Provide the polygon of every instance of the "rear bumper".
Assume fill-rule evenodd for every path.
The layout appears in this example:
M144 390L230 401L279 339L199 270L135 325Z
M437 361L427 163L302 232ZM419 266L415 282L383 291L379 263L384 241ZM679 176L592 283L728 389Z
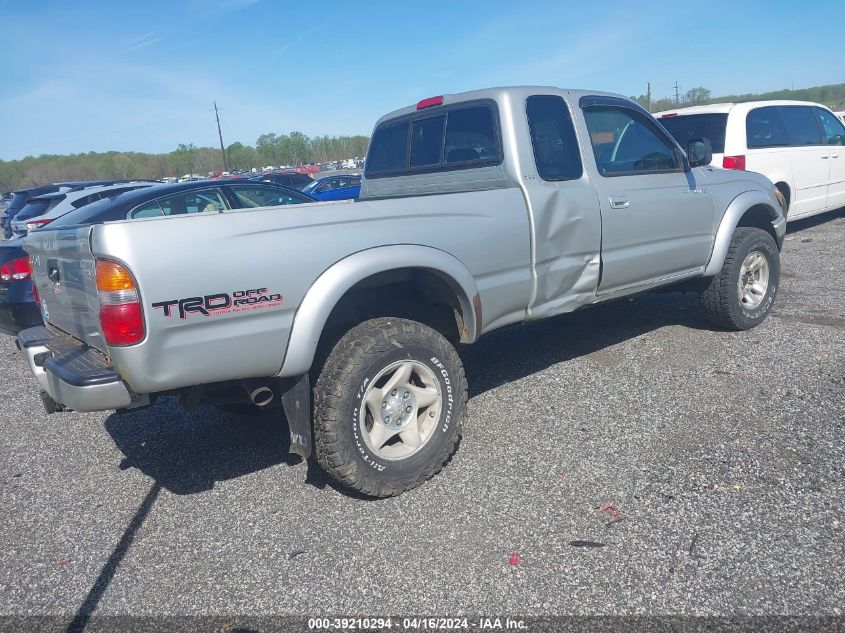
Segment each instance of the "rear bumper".
M40 310L35 303L0 303L0 333L15 336L22 330L40 325L43 323Z
M19 348L24 352L30 369L41 387L52 399L70 409L77 411L96 411L128 408L149 403L145 397L132 395L117 373L100 352L69 336L57 333L42 326L24 330L18 335L17 342Z

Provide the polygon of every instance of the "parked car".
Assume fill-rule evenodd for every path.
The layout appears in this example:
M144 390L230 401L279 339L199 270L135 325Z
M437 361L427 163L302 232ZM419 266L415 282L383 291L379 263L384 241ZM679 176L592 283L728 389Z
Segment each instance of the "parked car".
M238 209L303 204L317 200L297 190L272 184L244 179L228 179L223 181L195 181L171 184L161 184L120 194L115 198L104 199L68 213L40 230L46 230L54 227L58 229L79 224L89 225L119 220L136 219L204 213L220 213Z
M270 173L251 178L252 180L268 182L296 189L301 189L311 184L314 180L309 176L305 174L293 172L285 173Z
M17 214L27 203L31 199L37 196L51 193L75 191L88 187L129 182L126 180L95 180L91 181L73 181L59 182L41 186L20 190L15 193L12 198L8 209L3 217L3 230L4 238L8 239L12 238L12 232L11 223Z
M0 333L11 335L17 335L21 330L43 324L41 313L33 298L33 287L28 253L23 250L21 238L0 242Z
M131 222L66 224L68 216L30 234L26 241L45 319L51 326L22 331L17 341L43 391L47 411L126 409L153 404L158 394L179 395L186 407L229 402L266 407L281 400L291 433L291 451L307 457L315 442L317 462L338 482L367 495L392 496L416 486L440 471L456 448L465 414L468 387L456 343L473 344L482 334L512 323L540 319L682 281L701 291L703 314L721 329L744 330L760 324L771 310L778 290L785 221L776 189L763 175L710 168L708 142L693 138L684 150L640 105L618 95L540 87L491 89L431 98L381 117L373 133L359 201L296 206L287 210L257 209ZM125 193L121 198L148 195L146 191Z
M83 207L95 201L106 198L112 198L124 192L144 187L153 186L153 182L130 182L118 184L88 187L74 191L46 194L30 199L26 206L17 214L12 224L13 237L23 237L30 231L45 225L75 209Z
M319 200L327 201L334 200L358 199L360 191L362 177L357 174L346 174L348 175L331 176L315 180L301 190Z
M751 102L706 105L661 112L655 115L663 126L682 144L694 137L707 137L712 144L715 161L724 168L754 171L767 176L777 187L787 200L787 216L789 220L813 215L845 206L845 133L845 125L828 108L816 103L793 101L755 101Z

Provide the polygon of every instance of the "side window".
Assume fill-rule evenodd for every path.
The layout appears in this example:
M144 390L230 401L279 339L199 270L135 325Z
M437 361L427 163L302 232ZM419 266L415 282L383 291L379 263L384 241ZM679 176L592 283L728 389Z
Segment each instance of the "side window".
M845 145L845 126L833 115L829 112L820 108L814 108L814 112L818 118L824 133L823 143L827 145Z
M162 215L180 215L188 213L219 213L227 208L221 192L215 189L206 189L206 190L186 192L164 197L136 208L131 214L131 218L146 217L151 217L158 214L153 213L154 203L158 205Z
M411 145L410 167L416 167L441 164L441 151L443 144L443 139L445 123L445 116L440 116L418 120L413 122Z
M643 114L633 109L614 106L590 106L583 109L598 170L603 176L612 176L672 171L680 171L682 167L674 146L659 133L657 127Z
M154 217L162 216L164 213L158 201L152 201L144 204L138 207L131 212L131 218L136 219Z
M568 107L562 98L549 95L537 95L528 98L526 108L536 166L541 179L549 181L558 181L576 179L581 177L583 170L577 139Z
M404 169L407 162L409 121L404 121L397 123L385 125L376 130L371 143L372 148L367 159L369 173L384 173Z
M284 192L270 187L266 187L247 185L230 185L229 187L239 204L238 208L251 208L295 204L307 202L308 200L291 192Z
M818 145L822 144L821 134L817 120L811 108L806 106L779 106L780 114L786 130L787 139L790 146L795 146Z
M497 158L499 153L494 120L492 110L485 106L456 109L448 112L445 136L445 142L444 155L446 164L450 164L476 160Z
M780 114L780 109L774 105L752 109L746 116L746 142L748 149L784 146L788 145L787 135Z

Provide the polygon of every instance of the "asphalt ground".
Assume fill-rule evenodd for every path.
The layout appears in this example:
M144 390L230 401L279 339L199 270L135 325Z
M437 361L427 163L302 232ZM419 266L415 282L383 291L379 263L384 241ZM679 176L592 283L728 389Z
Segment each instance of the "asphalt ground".
M745 334L714 331L704 322L692 295L656 293L494 333L462 352L470 386L470 411L460 449L442 473L418 489L394 499L371 501L336 490L313 464L289 465L286 426L276 413L245 420L210 408L188 415L169 400L152 409L129 414L44 414L32 379L11 338L0 338L0 614L86 617L91 614L204 615L569 614L842 615L845 590L845 211L791 224L784 248L781 293L768 321Z

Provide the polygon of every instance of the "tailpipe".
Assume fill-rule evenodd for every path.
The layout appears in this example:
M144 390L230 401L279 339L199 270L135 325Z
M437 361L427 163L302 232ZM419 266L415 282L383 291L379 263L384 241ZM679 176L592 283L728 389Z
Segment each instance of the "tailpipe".
M267 386L259 386L254 388L249 386L245 386L248 396L253 404L258 407L261 408L267 407L274 400L275 394L271 388Z

